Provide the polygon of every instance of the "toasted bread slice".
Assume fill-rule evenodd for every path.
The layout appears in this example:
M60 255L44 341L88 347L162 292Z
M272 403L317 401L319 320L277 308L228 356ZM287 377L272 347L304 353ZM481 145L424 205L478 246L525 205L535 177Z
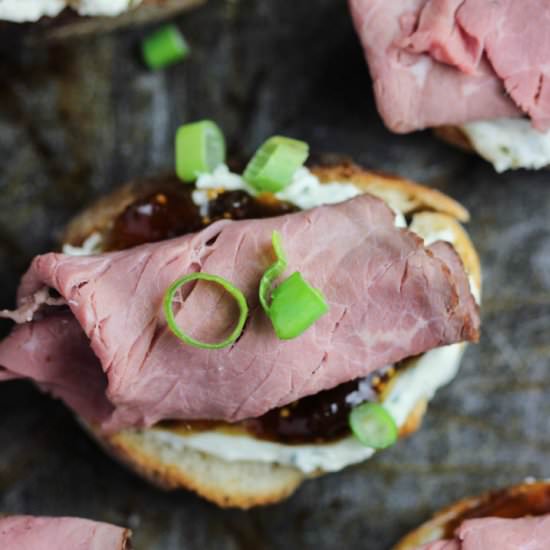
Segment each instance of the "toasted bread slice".
M431 519L407 535L392 550L413 550L424 544L437 540L452 537L455 530L464 521L468 519L488 517L519 518L526 516L536 516L550 513L550 481L535 481L525 483L501 490L490 492L477 497L467 498L456 503L440 511Z
M246 508L278 502L288 496L308 477L313 477L324 473L319 471L309 475L294 467L251 461L226 461L179 444L176 432L172 444L151 436L152 430L127 430L108 437L88 426L90 432L110 454L159 486L170 489L186 488L221 506ZM364 191L382 198L391 206L411 219L411 223L420 235L443 229L453 235L456 248L476 288L480 289L481 273L479 259L471 241L459 222L468 220L469 214L461 205L442 193L400 178L367 171L350 163L315 167L311 170L323 182L351 182ZM106 231L118 214L137 198L150 193L167 178L160 178L132 182L100 200L75 218L68 226L64 238L64 243L79 246L93 233ZM401 437L418 430L427 405L426 399L420 399L399 432Z

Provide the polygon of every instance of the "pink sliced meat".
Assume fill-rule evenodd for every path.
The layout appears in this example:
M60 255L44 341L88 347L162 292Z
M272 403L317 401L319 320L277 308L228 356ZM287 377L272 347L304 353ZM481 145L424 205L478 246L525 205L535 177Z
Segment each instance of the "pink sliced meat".
M459 8L464 4L464 0L434 0L426 2L413 24L414 32L401 40L398 45L415 53L429 53L433 59L456 67L465 73L474 74L481 59L484 47L484 40L476 34L471 34L459 23L458 16ZM486 30L491 28L490 21L484 20ZM485 32L480 36L484 37Z
M421 546L418 550L546 550L550 547L550 515L538 517L528 517L517 519L485 518L465 521L456 532L454 540L440 541Z
M550 129L550 93L548 51L550 44L550 4L545 0L529 0L525 2L506 0L491 2L484 0L405 0L398 2L385 2L381 0L349 0L357 31L363 44L372 76L379 111L388 127L398 133L448 124L458 125L473 121L513 116L529 116L535 128L544 131Z
M425 248L421 239L409 231L395 228L393 212L379 199L365 195L340 204L269 219L219 222L196 234L118 252L83 257L49 254L35 258L19 289L19 303L26 308L30 297L45 286L56 290L67 306L47 306L35 314L32 321L20 323L0 346L0 365L6 373L35 380L40 386L67 402L78 414L112 432L130 426L149 426L162 419L203 419L233 421L257 417L274 408L368 374L387 365L440 346L479 338L479 316L461 261L450 245L441 242ZM246 295L251 312L243 334L233 346L219 350L205 350L182 344L167 327L161 305L166 289L175 279L196 271L219 275L234 283ZM297 270L326 296L330 309L315 325L295 340L279 341L258 302L258 287L262 274L273 261L271 238L273 230L281 232L290 267L287 274ZM187 286L176 307L178 324L199 340L216 340L235 323L235 305L219 287L201 282Z
M457 13L460 26L472 35L477 36L484 41L486 55L506 90L520 110L531 118L534 127L542 131L550 130L550 62L548 54L550 47L550 3L546 0L530 0L522 2L515 0L501 0L497 2L487 2L483 0L467 0Z
M51 518L24 516L14 516L10 517L0 518L0 548L8 550L58 550L62 549L81 550L130 550L130 534L129 530L107 524L84 519L70 518Z

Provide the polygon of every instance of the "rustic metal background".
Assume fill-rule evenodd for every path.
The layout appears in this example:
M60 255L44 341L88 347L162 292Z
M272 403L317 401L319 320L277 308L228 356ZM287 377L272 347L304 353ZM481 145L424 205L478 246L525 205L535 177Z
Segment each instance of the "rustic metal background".
M65 222L90 200L127 179L164 170L172 166L172 138L179 123L201 117L217 119L226 132L233 153L250 154L265 137L276 132L302 137L318 152L333 151L347 153L366 166L396 172L443 189L463 202L473 213L469 228L483 259L485 274L482 342L468 351L458 380L437 395L420 433L364 464L304 485L287 503L249 512L222 511L186 492L166 493L157 491L105 457L61 405L41 395L26 383L8 383L0 386L0 512L79 515L132 526L137 550L216 549L330 549L346 547L386 550L407 530L439 507L469 493L550 474L549 388L550 346L550 177L548 172L496 175L488 164L441 144L428 133L405 137L393 136L383 129L374 109L362 54L342 0L209 0L208 5L176 19L193 46L193 55L185 64L154 74L141 66L135 49L146 29L136 29L59 44L23 46L10 33L0 35L0 306L11 306L18 278L34 254L51 248Z

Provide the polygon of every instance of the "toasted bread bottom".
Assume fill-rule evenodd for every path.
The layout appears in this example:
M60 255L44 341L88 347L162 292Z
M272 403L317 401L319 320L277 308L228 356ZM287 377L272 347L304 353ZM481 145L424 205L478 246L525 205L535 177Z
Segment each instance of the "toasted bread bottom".
M253 461L228 461L179 445L169 445L151 437L148 430L127 430L107 437L88 426L91 433L110 454L153 483L167 489L186 488L223 507L248 508L277 502L287 497L307 478L322 474L307 475L297 468ZM420 234L444 230L453 233L456 248L475 286L480 290L481 276L479 259L471 241L459 222L469 220L469 214L460 204L440 192L397 177L366 171L353 164L313 167L312 172L324 183L333 182L352 183L362 190L382 198L395 209L412 218L412 223ZM116 217L145 189L154 189L158 179L131 183L102 199L75 218L66 231L64 243L79 245L94 232L103 232ZM401 428L400 436L408 435L419 429L427 404L426 400L421 398Z

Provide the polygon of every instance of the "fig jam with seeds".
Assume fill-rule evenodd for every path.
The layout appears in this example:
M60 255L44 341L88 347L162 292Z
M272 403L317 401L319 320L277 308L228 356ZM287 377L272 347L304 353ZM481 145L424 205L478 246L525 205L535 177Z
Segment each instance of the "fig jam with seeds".
M181 186L182 190L171 189L161 190L137 200L131 204L116 218L107 240L106 250L120 250L143 244L164 240L200 230L203 226L203 222L197 207L192 201L191 194L185 187Z
M264 439L276 440L286 443L307 443L339 439L349 433L348 416L352 406L347 400L348 396L358 390L358 380L342 384L330 390L326 390L299 400L283 407L269 411L261 417L245 421L244 424L248 430L258 437Z
M272 217L298 211L292 204L279 201L273 195L267 194L254 197L243 191L210 192L212 196L204 216L192 199L193 185L185 184L174 178L165 180L127 206L125 210L116 218L106 238L105 250L120 250L143 244L172 238L198 231L221 219L247 219ZM299 400L284 407L272 410L260 417L232 425L208 421L163 421L160 426L187 432L196 432L211 429L244 430L259 438L286 443L308 443L337 440L349 434L348 414L365 388L364 381L356 380ZM367 386L372 396L388 381L391 375L387 370L383 376L370 376Z
M208 214L202 217L199 207L191 200L194 186L176 181L171 185L159 186L158 190L134 201L117 217L107 237L106 250L120 250L143 244L169 239L198 231L221 219L244 219L272 217L298 211L292 204L273 199L270 195L254 197L243 191L226 191L214 196L208 203Z

